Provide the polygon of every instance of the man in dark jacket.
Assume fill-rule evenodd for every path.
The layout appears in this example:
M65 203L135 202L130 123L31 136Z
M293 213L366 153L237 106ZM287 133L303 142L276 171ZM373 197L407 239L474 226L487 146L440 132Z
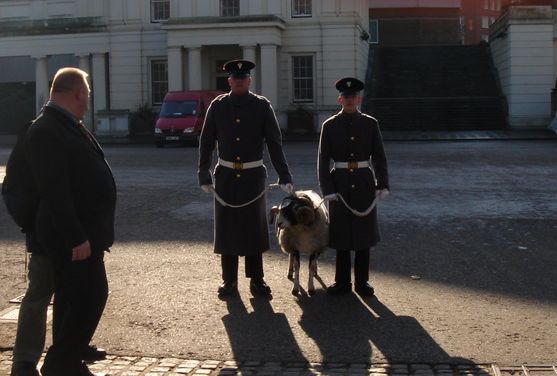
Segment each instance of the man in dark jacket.
M320 186L323 195L330 200L330 247L337 250L335 283L326 290L331 295L343 294L351 291L351 264L350 251L355 250L354 272L355 282L355 290L359 295L369 296L374 294L374 290L369 284L369 258L370 248L376 245L380 238L376 207L366 215L362 215L370 208L376 197L385 198L389 191L387 163L380 131L376 119L362 113L358 109L362 99L359 93L364 87L363 82L355 78L348 77L338 80L335 85L339 93L338 101L343 108L340 112L326 120L322 126L318 155L318 174ZM340 194L346 203L338 200ZM359 213L355 214L347 206Z
M83 361L86 349L95 331L105 306L108 293L108 286L103 258L114 240L114 216L116 197L116 188L112 173L101 148L93 136L81 123L89 102L89 87L86 73L76 68L63 68L56 73L51 88L49 101L45 106L42 113L30 127L25 140L25 153L39 191L40 201L32 236L40 247L46 251L54 271L55 295L53 325L53 345L49 348L41 371L44 376L77 375L92 375Z
M246 277L251 278L250 289L254 295L271 295L271 290L263 278L262 253L269 249L269 240L265 192L267 172L262 160L264 143L266 144L271 161L279 177L279 184L283 190L290 193L292 189L292 178L282 148L280 130L273 110L268 100L249 91L251 81L250 70L255 67L255 63L245 60L234 60L226 63L223 68L229 73L228 81L231 91L216 98L208 109L200 139L198 179L201 188L207 192L215 192L215 230L214 251L221 255L222 274L223 282L217 291L221 297L237 293L238 256L245 256L245 265ZM213 151L218 144L218 162L214 171L214 186L210 170Z

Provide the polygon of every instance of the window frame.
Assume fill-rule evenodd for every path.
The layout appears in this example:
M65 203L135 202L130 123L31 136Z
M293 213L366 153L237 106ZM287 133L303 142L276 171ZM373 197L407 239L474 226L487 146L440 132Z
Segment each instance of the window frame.
M158 23L166 21L170 18L170 0L151 0L150 3L150 17L151 23ZM166 5L167 18L166 16L166 18L160 17L159 16L158 18L156 6L159 5Z
M291 77L292 89L291 93L292 97L292 103L298 104L309 103L315 103L315 59L314 54L297 54L295 55L291 55ZM311 63L311 77L305 76L296 77L296 69L297 68L295 60L300 58L304 58L308 59ZM296 84L297 80L310 80L310 85L306 85L304 89L299 90L311 90L311 97L301 98L296 95L297 88Z
M291 17L294 18L309 18L313 17L313 7L312 0L292 0L291 5ZM297 4L297 2L301 2L302 1L304 2L303 6L306 12L302 13L295 13L295 9L302 4ZM307 13L307 10L309 4L309 13Z
M240 15L240 0L221 0L219 1L220 11L220 16L223 17L235 17ZM229 8L231 8L233 14L224 14L225 9L226 9L228 13ZM230 2L233 4L228 4L228 2Z
M368 43L371 44L379 44L379 20L377 19L370 19L369 22L369 38ZM376 37L374 41L372 38L374 34L372 32L372 24L374 24L375 34Z
M154 57L149 59L149 80L150 88L149 92L150 102L152 107L157 107L161 106L164 99L164 97L169 90L168 87L168 59L163 57ZM160 80L155 80L155 73L154 69L156 64L160 64L165 63L166 77L166 81ZM159 102L155 101L155 91L159 84L166 84L166 91L162 95ZM158 93L159 97L162 93Z

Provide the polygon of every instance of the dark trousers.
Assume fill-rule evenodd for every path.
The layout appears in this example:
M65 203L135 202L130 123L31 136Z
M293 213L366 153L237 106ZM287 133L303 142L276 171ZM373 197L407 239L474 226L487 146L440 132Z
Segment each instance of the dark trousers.
M224 282L232 282L237 281L238 276L238 272L239 256L233 255L221 255L222 277ZM259 255L245 256L245 271L246 277L251 278L263 278L263 267L262 254L257 254Z
M83 358L83 350L87 347L93 336L102 315L108 295L108 285L103 257L105 252L95 252L86 260L74 262L67 260L54 259L55 287L55 293L53 317L53 344L47 352L42 369L42 374L71 375L78 374Z
M359 250L355 250L354 267L355 284L365 284L369 279L370 248ZM350 283L351 279L351 252L347 250L336 250L336 264L335 281L338 283Z

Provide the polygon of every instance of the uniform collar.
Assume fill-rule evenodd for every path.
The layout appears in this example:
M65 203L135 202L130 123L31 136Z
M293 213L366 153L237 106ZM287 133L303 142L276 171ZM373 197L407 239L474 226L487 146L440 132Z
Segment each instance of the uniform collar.
M232 103L232 104L240 106L240 105L244 105L250 102L253 97L251 91L248 91L247 93L239 95L235 94L234 95L231 91L229 94L230 99Z
M360 115L360 111L358 110L353 113L347 113L341 110L339 113L339 117L342 119L350 120L355 118L359 116Z

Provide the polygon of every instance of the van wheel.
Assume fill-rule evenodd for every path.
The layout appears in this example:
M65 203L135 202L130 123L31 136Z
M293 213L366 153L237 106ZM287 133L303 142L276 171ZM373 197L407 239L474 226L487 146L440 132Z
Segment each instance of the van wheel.
M155 142L155 144L157 148L161 148L164 147L164 143L162 142Z

